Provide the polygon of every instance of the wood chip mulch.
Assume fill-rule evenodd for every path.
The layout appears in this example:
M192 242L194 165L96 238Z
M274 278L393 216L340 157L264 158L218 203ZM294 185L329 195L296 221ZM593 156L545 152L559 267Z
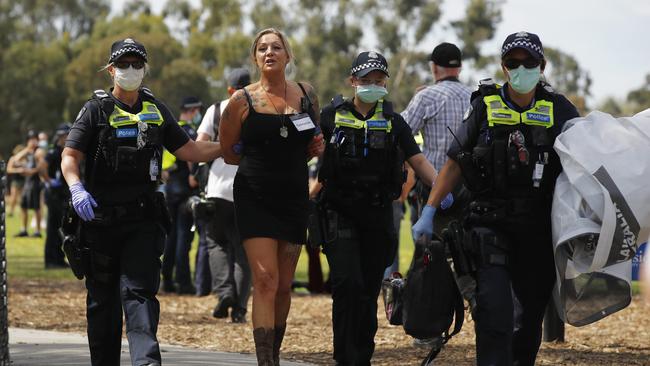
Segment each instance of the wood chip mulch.
M537 359L537 365L582 365L586 366L615 365L639 365L650 366L650 304L644 303L640 297L636 297L628 308L594 324L580 328L567 326L566 343L544 343ZM162 343L180 345L202 349L246 353L253 353L252 333L250 319L247 324L232 324L229 319L214 319L211 315L216 299L212 296L204 297L184 296L161 294L159 298L161 305L161 317L158 335ZM15 327L76 332L85 332L85 289L81 281L10 279L9 284L9 325ZM282 358L313 363L319 365L332 365L331 298L326 295L315 296L295 294L290 312L287 332L282 351ZM383 313L383 304L379 298L379 329L377 333L373 365L418 365L429 350L412 346L412 338L406 335L400 327L389 326ZM459 335L453 338L437 358L436 365L473 365L475 356L473 323L469 320Z

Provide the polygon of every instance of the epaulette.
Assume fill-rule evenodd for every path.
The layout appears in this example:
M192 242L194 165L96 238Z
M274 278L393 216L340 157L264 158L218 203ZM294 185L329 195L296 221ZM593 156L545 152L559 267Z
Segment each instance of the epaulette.
M99 89L94 91L91 99L96 100L99 104L101 110L105 116L110 116L114 109L115 104L113 100L105 90Z
M337 109L342 106L345 102L345 100L341 94L340 94L338 95L337 95L333 98L332 99L331 103L334 109Z
M544 91L549 93L551 94L555 94L556 92L552 86L547 82L543 80L542 79L539 83L542 87Z
M152 100L156 99L153 93L149 88L145 87L141 87L140 90L144 95Z
M93 92L93 94L94 96L101 100L101 99L110 98L109 94L104 90L102 89L98 89Z
M383 104L383 115L391 117L395 115L395 114L392 102L388 101L384 101Z
M471 94L470 100L473 101L479 97L483 97L496 94L498 91L499 86L495 83L493 79L489 78L479 80L478 89Z

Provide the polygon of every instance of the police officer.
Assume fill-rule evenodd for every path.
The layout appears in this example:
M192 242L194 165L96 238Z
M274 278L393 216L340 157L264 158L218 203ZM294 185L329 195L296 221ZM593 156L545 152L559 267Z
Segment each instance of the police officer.
M348 100L339 95L321 111L321 124L327 145L318 180L323 184L319 197L322 215L325 219L324 250L329 263L333 303L334 358L338 365L369 365L374 349L374 338L377 328L377 301L384 270L394 257L398 239L393 222L393 201L399 196L405 176L403 168L405 159L426 183L431 185L436 177L435 169L420 151L407 124L399 114L393 111L392 104L384 99L387 93L388 65L384 57L376 52L362 52L353 61L349 80L355 90L354 98Z
M49 149L45 158L46 170L45 199L47 206L47 222L45 248L45 268L63 268L67 267L62 249L62 241L58 231L62 221L64 205L70 198L69 190L61 171L61 156L70 128L70 123L61 123L55 131L54 143Z
M176 292L180 294L195 294L195 290L191 279L189 261L189 254L194 234L192 230L193 222L192 214L187 205L188 198L197 190L198 184L194 176L190 174L191 168L190 163L176 159L174 155L165 150L163 154L163 169L168 173L164 190L168 208L170 213L172 226L165 243L162 265L163 291L168 292ZM178 124L192 140L196 140L197 134L194 127L201 119L201 111L202 103L198 98L190 96L183 99Z
M62 160L62 171L70 190L72 204L81 221L81 241L90 249L89 262L86 272L88 336L92 365L119 365L121 344L122 308L126 319L126 330L133 366L162 364L156 333L159 317L159 305L156 296L160 281L160 260L165 238L165 227L169 225L168 216L164 218L165 203L161 193L155 193L159 179L163 146L183 161L209 161L220 155L220 145L210 142L193 142L184 132L164 104L157 100L150 90L141 86L147 67L147 53L144 46L130 38L112 43L107 69L115 84L110 91L97 90L79 113L67 139ZM83 184L78 163L86 160Z
M552 147L566 120L579 116L577 110L565 97L553 91L550 86L539 80L546 64L542 43L537 35L525 31L508 35L501 48L501 66L508 82L502 87L489 82L482 82L478 91L474 93L470 111L456 134L458 141L449 148L448 157L420 219L413 228L414 236L430 235L433 229L433 218L440 201L462 177L467 188L475 194L469 206L465 236L470 238L467 250L477 263L476 280L476 306L473 311L475 322L478 365L533 365L540 343L542 319L550 297L555 277L551 236L551 205L555 181L562 168L559 159Z

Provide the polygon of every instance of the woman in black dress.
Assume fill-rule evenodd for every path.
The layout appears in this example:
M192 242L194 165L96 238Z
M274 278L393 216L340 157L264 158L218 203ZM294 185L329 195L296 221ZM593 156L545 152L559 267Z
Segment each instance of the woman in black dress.
M287 38L276 29L267 29L258 33L251 48L251 56L260 74L259 81L237 91L231 98L221 117L220 132L221 144L226 163L239 165L234 184L234 201L237 223L253 275L253 333L259 365L279 365L279 351L286 327L286 322L291 300L291 285L302 244L306 243L306 232L308 212L308 172L307 161L313 156L322 154L324 147L318 125L319 117L318 101L313 87L305 83L297 83L286 79L285 70L293 57Z

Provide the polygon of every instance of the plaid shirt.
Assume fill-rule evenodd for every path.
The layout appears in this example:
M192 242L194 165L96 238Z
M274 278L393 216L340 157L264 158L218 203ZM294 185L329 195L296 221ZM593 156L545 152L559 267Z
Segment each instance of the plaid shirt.
M439 172L447 160L447 152L454 138L447 129L447 125L455 133L462 122L464 114L470 106L471 89L457 81L447 79L439 82L422 90L415 95L407 107L401 114L411 128L414 135L422 131L424 142L423 153L432 164Z

